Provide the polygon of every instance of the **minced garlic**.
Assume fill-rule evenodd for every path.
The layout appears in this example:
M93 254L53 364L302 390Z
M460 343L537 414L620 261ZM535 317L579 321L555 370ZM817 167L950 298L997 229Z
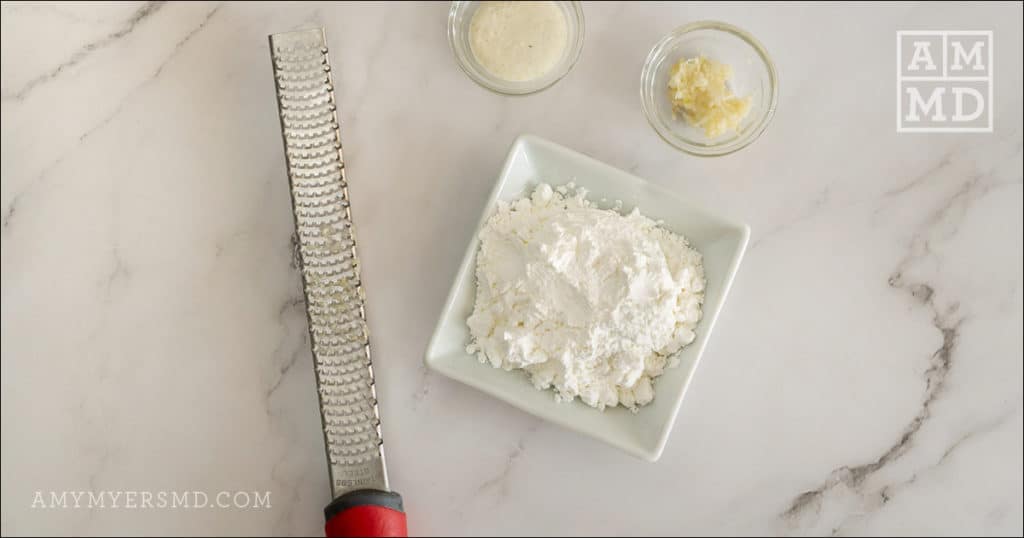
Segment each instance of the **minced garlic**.
M668 84L669 96L673 106L673 116L680 114L691 124L703 128L706 136L711 139L720 136L731 130L738 131L741 122L751 111L752 97L737 97L728 86L727 82L732 76L731 66L708 59L702 55L696 58L682 59L673 66Z

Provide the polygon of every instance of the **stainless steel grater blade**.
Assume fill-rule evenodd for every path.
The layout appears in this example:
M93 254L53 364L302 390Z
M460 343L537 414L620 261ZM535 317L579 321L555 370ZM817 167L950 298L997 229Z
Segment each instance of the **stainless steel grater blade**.
M333 498L356 490L371 489L388 491L387 479L361 283L342 150L336 101L324 30L320 28L271 35L269 39L299 250L302 276Z

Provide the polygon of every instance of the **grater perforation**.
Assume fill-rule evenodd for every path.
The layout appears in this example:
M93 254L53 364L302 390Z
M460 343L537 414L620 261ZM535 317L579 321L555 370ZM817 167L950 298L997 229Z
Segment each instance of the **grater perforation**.
M298 248L325 441L334 497L361 488L387 489L387 485L362 286L353 227L329 57L322 29L271 35L270 44L298 244Z
M289 151L287 155L289 158L296 159L312 159L321 158L338 154L337 153L337 148L332 145L323 145L314 150L310 148L302 152ZM309 184L305 184L301 187L309 187Z

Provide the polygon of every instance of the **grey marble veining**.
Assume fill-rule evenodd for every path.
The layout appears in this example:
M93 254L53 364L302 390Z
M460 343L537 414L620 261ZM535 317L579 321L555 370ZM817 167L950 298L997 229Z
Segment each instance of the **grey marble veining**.
M266 35L318 24L328 28L359 239L391 483L405 498L415 534L1020 534L1022 530L1022 44L1021 4L770 5L740 4L585 3L587 38L579 65L563 80L545 92L515 99L486 92L459 72L445 39L445 3L152 3L91 5L6 3L2 6L0 170L2 349L2 529L5 534L318 534L329 494ZM572 147L750 223L753 240L661 461L652 465L528 416L473 390L427 372L420 360L472 228L512 139L526 131ZM638 77L648 50L662 35L685 22L711 18L742 26L763 41L780 70L781 98L775 120L761 140L732 156L703 160L678 153L656 136L640 112ZM995 37L995 130L989 134L897 134L894 127L895 31L934 28L992 29ZM272 507L264 510L33 509L35 491L271 491Z

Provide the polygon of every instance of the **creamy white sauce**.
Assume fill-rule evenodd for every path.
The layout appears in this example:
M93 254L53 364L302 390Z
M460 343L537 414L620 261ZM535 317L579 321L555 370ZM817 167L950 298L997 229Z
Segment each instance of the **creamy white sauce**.
M543 76L551 70L562 57L567 46L567 21L561 8L552 1L524 2L500 1L485 1L477 8L470 22L469 35L471 50L477 61L495 77L510 81L527 81Z

